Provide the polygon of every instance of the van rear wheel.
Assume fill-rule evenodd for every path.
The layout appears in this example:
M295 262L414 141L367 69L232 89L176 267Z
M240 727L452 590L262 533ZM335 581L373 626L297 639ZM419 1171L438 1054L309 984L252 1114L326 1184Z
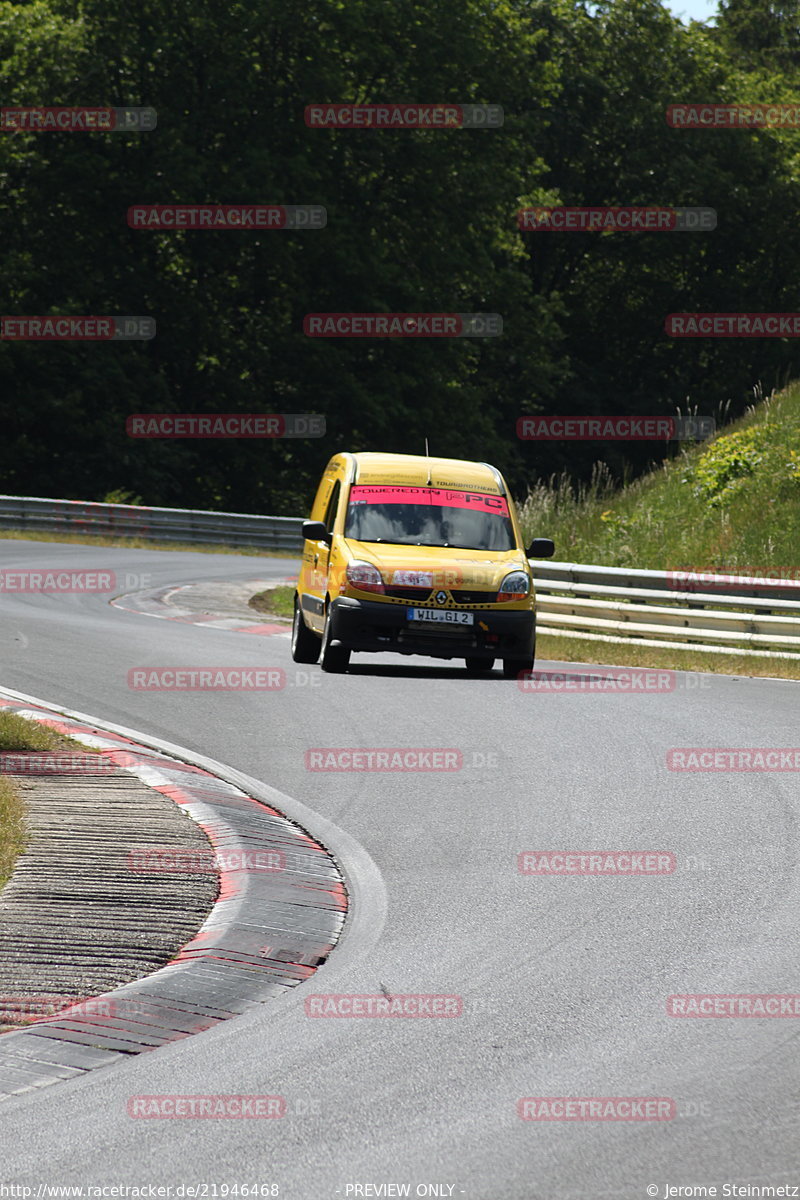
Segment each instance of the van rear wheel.
M291 647L293 661L308 664L316 663L320 657L321 643L320 638L308 629L303 618L298 601L295 599Z

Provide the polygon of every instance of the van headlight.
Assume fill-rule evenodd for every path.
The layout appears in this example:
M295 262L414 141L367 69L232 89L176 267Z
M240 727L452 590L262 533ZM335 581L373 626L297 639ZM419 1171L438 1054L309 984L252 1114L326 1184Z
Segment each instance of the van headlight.
M359 560L353 560L346 567L346 580L349 585L360 590L381 594L385 594L384 582L380 572L373 564Z
M497 597L498 602L518 601L524 599L531 593L531 582L529 577L524 571L514 571L506 576L500 586Z

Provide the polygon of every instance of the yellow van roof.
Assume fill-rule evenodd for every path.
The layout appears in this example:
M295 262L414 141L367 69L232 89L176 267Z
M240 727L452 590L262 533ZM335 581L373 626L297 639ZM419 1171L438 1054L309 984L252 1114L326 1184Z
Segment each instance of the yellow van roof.
M368 452L352 454L356 464L355 482L359 484L393 484L415 486L425 486L429 484L434 487L486 492L492 494L506 494L500 475L489 464L447 458Z

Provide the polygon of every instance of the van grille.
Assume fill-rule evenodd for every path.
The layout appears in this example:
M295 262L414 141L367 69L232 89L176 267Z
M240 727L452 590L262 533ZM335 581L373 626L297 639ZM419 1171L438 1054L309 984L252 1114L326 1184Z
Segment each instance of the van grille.
M431 589L426 587L422 588L408 587L384 587L384 594L390 598L409 600L423 603L427 602L431 594Z
M423 588L393 587L385 587L383 594L389 598L425 606L440 608L450 608L455 605L488 606L497 603L497 591L487 591L452 589L448 591L448 599L443 605L437 603L434 597L437 589L433 591Z
M484 604L496 602L497 594L496 590L486 591L456 589L452 589L450 593L454 602L458 604Z

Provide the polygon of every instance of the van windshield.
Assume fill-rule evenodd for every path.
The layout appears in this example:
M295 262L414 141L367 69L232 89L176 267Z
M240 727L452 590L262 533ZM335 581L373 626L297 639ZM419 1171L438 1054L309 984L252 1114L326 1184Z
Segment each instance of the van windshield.
M345 537L368 542L445 547L500 552L515 549L515 540L507 502L503 496L436 488L383 485L354 485L350 491L345 530Z

